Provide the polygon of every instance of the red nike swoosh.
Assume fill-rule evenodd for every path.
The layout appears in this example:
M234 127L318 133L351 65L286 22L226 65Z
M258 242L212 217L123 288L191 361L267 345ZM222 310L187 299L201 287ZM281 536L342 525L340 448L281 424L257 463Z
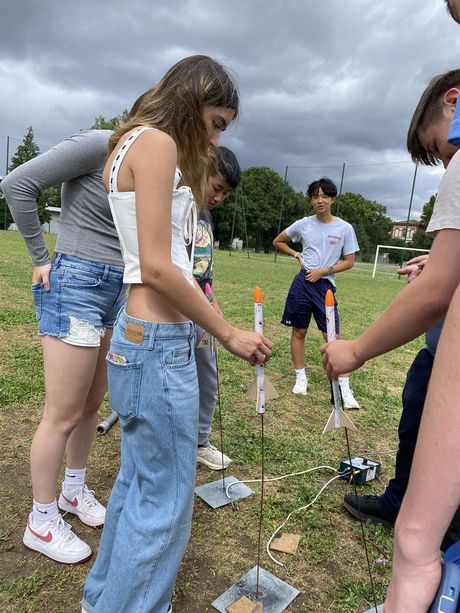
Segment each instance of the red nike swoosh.
M77 507L78 505L78 499L75 497L72 502L71 500L70 500L62 493L63 498L71 505L74 507Z
M41 535L33 530L30 525L30 518L28 518L28 528L34 536L38 537L41 540L47 543L49 543L52 539L52 534L49 530L46 536Z

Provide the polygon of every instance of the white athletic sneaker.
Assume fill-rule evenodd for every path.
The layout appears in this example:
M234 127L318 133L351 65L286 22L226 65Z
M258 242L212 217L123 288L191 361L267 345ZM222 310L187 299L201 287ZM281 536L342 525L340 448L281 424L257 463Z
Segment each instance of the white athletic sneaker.
M292 393L302 395L307 395L308 379L297 379L295 384L292 390Z
M210 445L206 447L198 447L197 454L197 462L205 465L212 470L221 470L228 467L232 461L228 456L224 454L213 445Z
M353 395L352 389L348 388L344 388L342 387L340 388L344 406L344 408L349 409L359 409L360 407L359 403L356 400Z
M85 484L79 488L75 488L71 495L67 494L62 490L58 503L58 507L62 510L77 515L82 522L92 527L100 527L104 526L106 508L98 502L94 495L94 491L90 490Z
M92 553L90 547L83 541L75 535L71 528L70 524L64 521L61 515L51 520L44 523L38 527L34 527L31 522L31 513L28 518L27 526L24 534L23 541L24 545L30 549L37 551L50 558L58 562L69 564L78 564L86 561L91 557Z

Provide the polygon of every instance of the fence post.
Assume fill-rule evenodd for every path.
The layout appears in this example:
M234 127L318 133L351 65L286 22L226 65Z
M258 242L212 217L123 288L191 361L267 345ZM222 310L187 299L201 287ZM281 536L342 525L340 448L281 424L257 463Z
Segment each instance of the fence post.
M283 192L281 200L280 211L277 236L280 233L281 229L281 223L284 204L285 197L287 189L288 166L286 165L285 169L284 180L285 183ZM275 247L274 262L275 263L276 263L278 250Z
M343 183L345 171L345 167L346 165L344 161L342 168L341 178L340 183L338 195L339 197L342 193ZM338 216L340 207L340 200L337 205L336 215Z
M6 144L6 166L5 177L8 173L9 159L9 141L10 137L8 136L5 138L7 139ZM4 199L4 229L6 232L7 228L7 214L8 206L6 202L6 199Z
M236 217L236 213L238 201L238 195L240 191L241 183L240 186L236 192L235 195L235 200L233 216L232 223L231 234L229 248L229 256L231 256L232 252L232 245L234 234L235 223Z
M411 210L412 205L415 186L418 166L416 163L413 179L409 205L407 218L406 223L406 228L404 240L404 246L407 244L408 230L410 220ZM404 259L404 249L401 253L401 257L400 266L402 267Z
M243 185L241 181L240 188L241 186L241 197L243 216L244 226L245 236L247 248L247 252L248 260L250 256L249 249L249 245L247 228L246 213L244 201Z

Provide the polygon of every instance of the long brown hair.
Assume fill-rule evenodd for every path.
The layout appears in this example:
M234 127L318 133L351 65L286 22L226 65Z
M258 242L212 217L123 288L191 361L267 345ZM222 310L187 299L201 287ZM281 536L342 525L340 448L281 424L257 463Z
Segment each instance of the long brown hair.
M182 183L191 187L199 206L203 203L207 180L211 166L215 162L209 152L209 143L202 115L204 106L214 106L232 109L237 117L239 106L238 91L235 82L222 65L207 56L195 55L183 59L170 68L158 84L147 91L137 100L127 120L121 124L109 140L109 155L124 133L140 125L154 127L168 133L174 140L177 146L178 166L182 173Z

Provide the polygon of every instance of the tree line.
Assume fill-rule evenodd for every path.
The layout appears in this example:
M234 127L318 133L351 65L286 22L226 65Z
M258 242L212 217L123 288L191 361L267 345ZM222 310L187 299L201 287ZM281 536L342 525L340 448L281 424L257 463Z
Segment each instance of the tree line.
M314 210L305 194L297 191L277 173L268 167L252 167L243 171L240 187L230 194L226 201L213 211L215 226L215 238L219 243L221 248L229 247L232 239L238 237L244 241L246 247L255 251L269 253L272 249L272 240L282 230L298 219L313 214ZM405 246L404 239L389 237L394 222L386 213L386 207L359 194L348 192L338 196L332 209L332 213L351 223L355 229L363 260L373 260L376 244L384 244L398 246ZM17 149L8 167L10 171L38 155L40 150L34 139L33 128L29 127L21 145ZM430 248L432 239L424 233L431 216L435 199L434 194L424 206L421 218L421 228L416 231L411 242L407 246L426 249ZM38 213L41 223L49 222L50 214L46 206L60 206L60 186L54 186L42 193L38 199ZM120 115L107 120L102 115L96 118L90 129L115 129L121 120L125 119L127 114L126 110ZM13 221L4 199L0 196L0 226L7 228Z
M296 191L274 171L267 167L253 167L243 171L241 184L239 188L230 194L226 201L213 211L215 226L215 237L221 247L229 247L232 238L237 237L244 241L246 246L255 251L268 253L273 249L272 244L273 238L281 231L298 219L315 213L306 194ZM376 244L406 246L403 239L389 237L394 222L386 213L386 207L359 194L348 192L338 196L332 208L332 214L337 215L354 226L360 249L363 261L374 259ZM433 240L426 235L423 228L416 232L413 241L406 244L411 247L428 248ZM425 229L430 219L435 196L424 206L421 222Z

